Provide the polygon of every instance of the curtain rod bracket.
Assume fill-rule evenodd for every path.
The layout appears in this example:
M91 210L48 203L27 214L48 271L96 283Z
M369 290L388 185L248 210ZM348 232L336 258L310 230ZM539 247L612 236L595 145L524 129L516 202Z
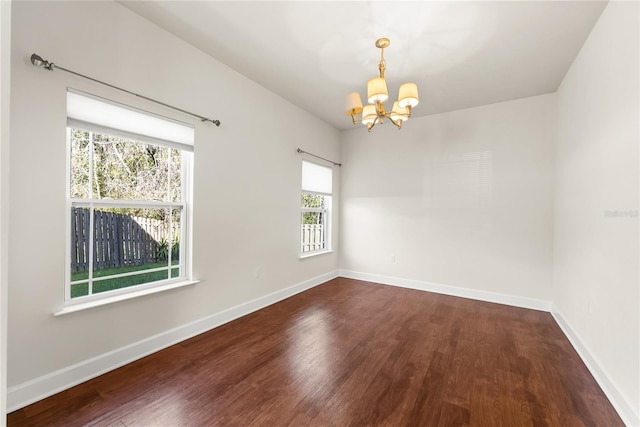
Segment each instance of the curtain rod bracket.
M130 91L119 87L70 70L56 65L52 62L47 61L35 53L33 53L30 58L31 62L34 66L42 67L47 70L51 71L55 68L75 75L107 86L138 97L175 110L192 116L198 118L203 122L209 121L219 127L221 123L220 120L208 118L173 106L156 100Z

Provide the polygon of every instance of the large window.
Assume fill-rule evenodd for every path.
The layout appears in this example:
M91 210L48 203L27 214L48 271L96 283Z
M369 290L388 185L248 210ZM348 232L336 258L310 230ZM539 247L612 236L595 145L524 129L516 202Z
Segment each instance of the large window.
M302 165L301 223L300 253L305 254L315 253L330 250L330 217L332 193L332 169L327 167L303 160Z
M187 125L85 94L69 91L67 95L69 172L68 198L69 228L66 300L74 302L100 298L189 279L189 256L188 213L190 209L190 182L193 145L193 128Z

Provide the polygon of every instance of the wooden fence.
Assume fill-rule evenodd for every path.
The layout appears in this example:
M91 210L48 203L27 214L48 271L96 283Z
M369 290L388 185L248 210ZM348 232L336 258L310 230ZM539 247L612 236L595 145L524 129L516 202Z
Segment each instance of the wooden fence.
M173 231L169 233L168 224L164 221L147 218L139 218L117 213L94 210L94 228L93 270L145 264L159 261L159 246L163 238L168 241L170 236L178 236L179 224L173 224ZM72 272L87 271L89 266L90 218L90 210L85 208L72 208L71 231L71 266Z
M301 253L324 249L325 247L324 235L323 228L323 224L301 224Z

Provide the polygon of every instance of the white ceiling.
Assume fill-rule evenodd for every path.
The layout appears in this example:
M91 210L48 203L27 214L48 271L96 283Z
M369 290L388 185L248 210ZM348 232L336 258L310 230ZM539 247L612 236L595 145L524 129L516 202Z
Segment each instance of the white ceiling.
M392 43L385 51L386 77L391 97L395 100L400 83L413 80L418 84L421 101L412 114L418 116L455 110L556 91L564 76L606 4L600 1L443 1L421 2L343 1L335 2L277 1L120 1L123 5L231 67L242 74L339 129L350 129L353 125L344 112L344 99L349 92L359 91L364 101L366 97L366 81L378 74L379 51L374 45L376 38L389 37Z

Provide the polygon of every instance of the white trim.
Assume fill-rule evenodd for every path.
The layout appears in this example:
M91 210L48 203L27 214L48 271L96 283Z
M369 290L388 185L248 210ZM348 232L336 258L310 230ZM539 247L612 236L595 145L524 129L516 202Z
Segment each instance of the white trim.
M7 394L7 405L10 412L18 409L122 366L175 344L285 299L337 277L339 272L335 270L289 287L241 304L223 311L179 327L167 331L73 365L9 388Z
M126 200L127 199L113 199L107 198L103 199L83 198L70 198L71 206L76 207L88 208L91 207L126 207L139 208L162 209L160 208L169 209L184 209L186 204L182 202L160 201Z
M383 284L431 292L460 297L530 309L549 312L551 308L551 302L544 300L480 290L471 289L448 285L430 282L366 273L347 270L339 270L340 276L350 278Z
M304 259L311 258L315 256L331 253L335 252L334 250L328 249L322 249L324 250L319 250L311 252L300 253L299 258L300 259Z
M134 291L129 291L133 286L126 288L127 292L123 292L112 296L106 297L101 294L88 295L87 299L97 295L102 297L80 302L69 302L61 309L53 313L55 317L92 308L106 305L139 297L153 294L165 291L198 284L199 280L183 280L180 281L168 283ZM135 287L144 286L142 285L136 285ZM150 282L149 284L154 283L158 282Z
M7 347L8 295L9 214L9 203L10 131L11 78L11 19L12 1L0 1L0 133L0 426L5 426L7 421L6 415L7 401Z
M270 305L328 281L337 277L343 277L479 300L550 312L609 400L627 426L640 426L639 417L618 391L594 357L551 302L484 291L479 291L434 283L345 270L337 270L313 278L295 285L236 306L215 314L76 364L12 387L7 390L7 407L9 412L16 410L148 355Z
M552 305L551 314L586 366L623 421L628 427L635 426L640 426L640 414L635 413L632 406L628 403L615 385L609 378L605 371L589 349L583 342L578 335L560 313L555 305Z
M71 172L71 129L67 127L66 130L66 150L65 173L65 207L66 211L65 230L65 261L63 294L64 298L63 301L67 301L71 299L70 285L71 279L71 270L69 267L71 260L70 250L71 246L72 205L71 203ZM92 161L90 156L89 160L89 174L92 175ZM91 186L89 186L89 192L92 197ZM89 147L89 157L91 154L91 147Z
M383 284L407 288L496 303L548 312L552 315L554 319L582 360L624 423L629 427L640 427L640 416L633 411L633 406L629 404L586 346L558 311L551 301L542 300L505 294L470 289L435 283L353 271L340 269L339 273L340 277L350 278Z

